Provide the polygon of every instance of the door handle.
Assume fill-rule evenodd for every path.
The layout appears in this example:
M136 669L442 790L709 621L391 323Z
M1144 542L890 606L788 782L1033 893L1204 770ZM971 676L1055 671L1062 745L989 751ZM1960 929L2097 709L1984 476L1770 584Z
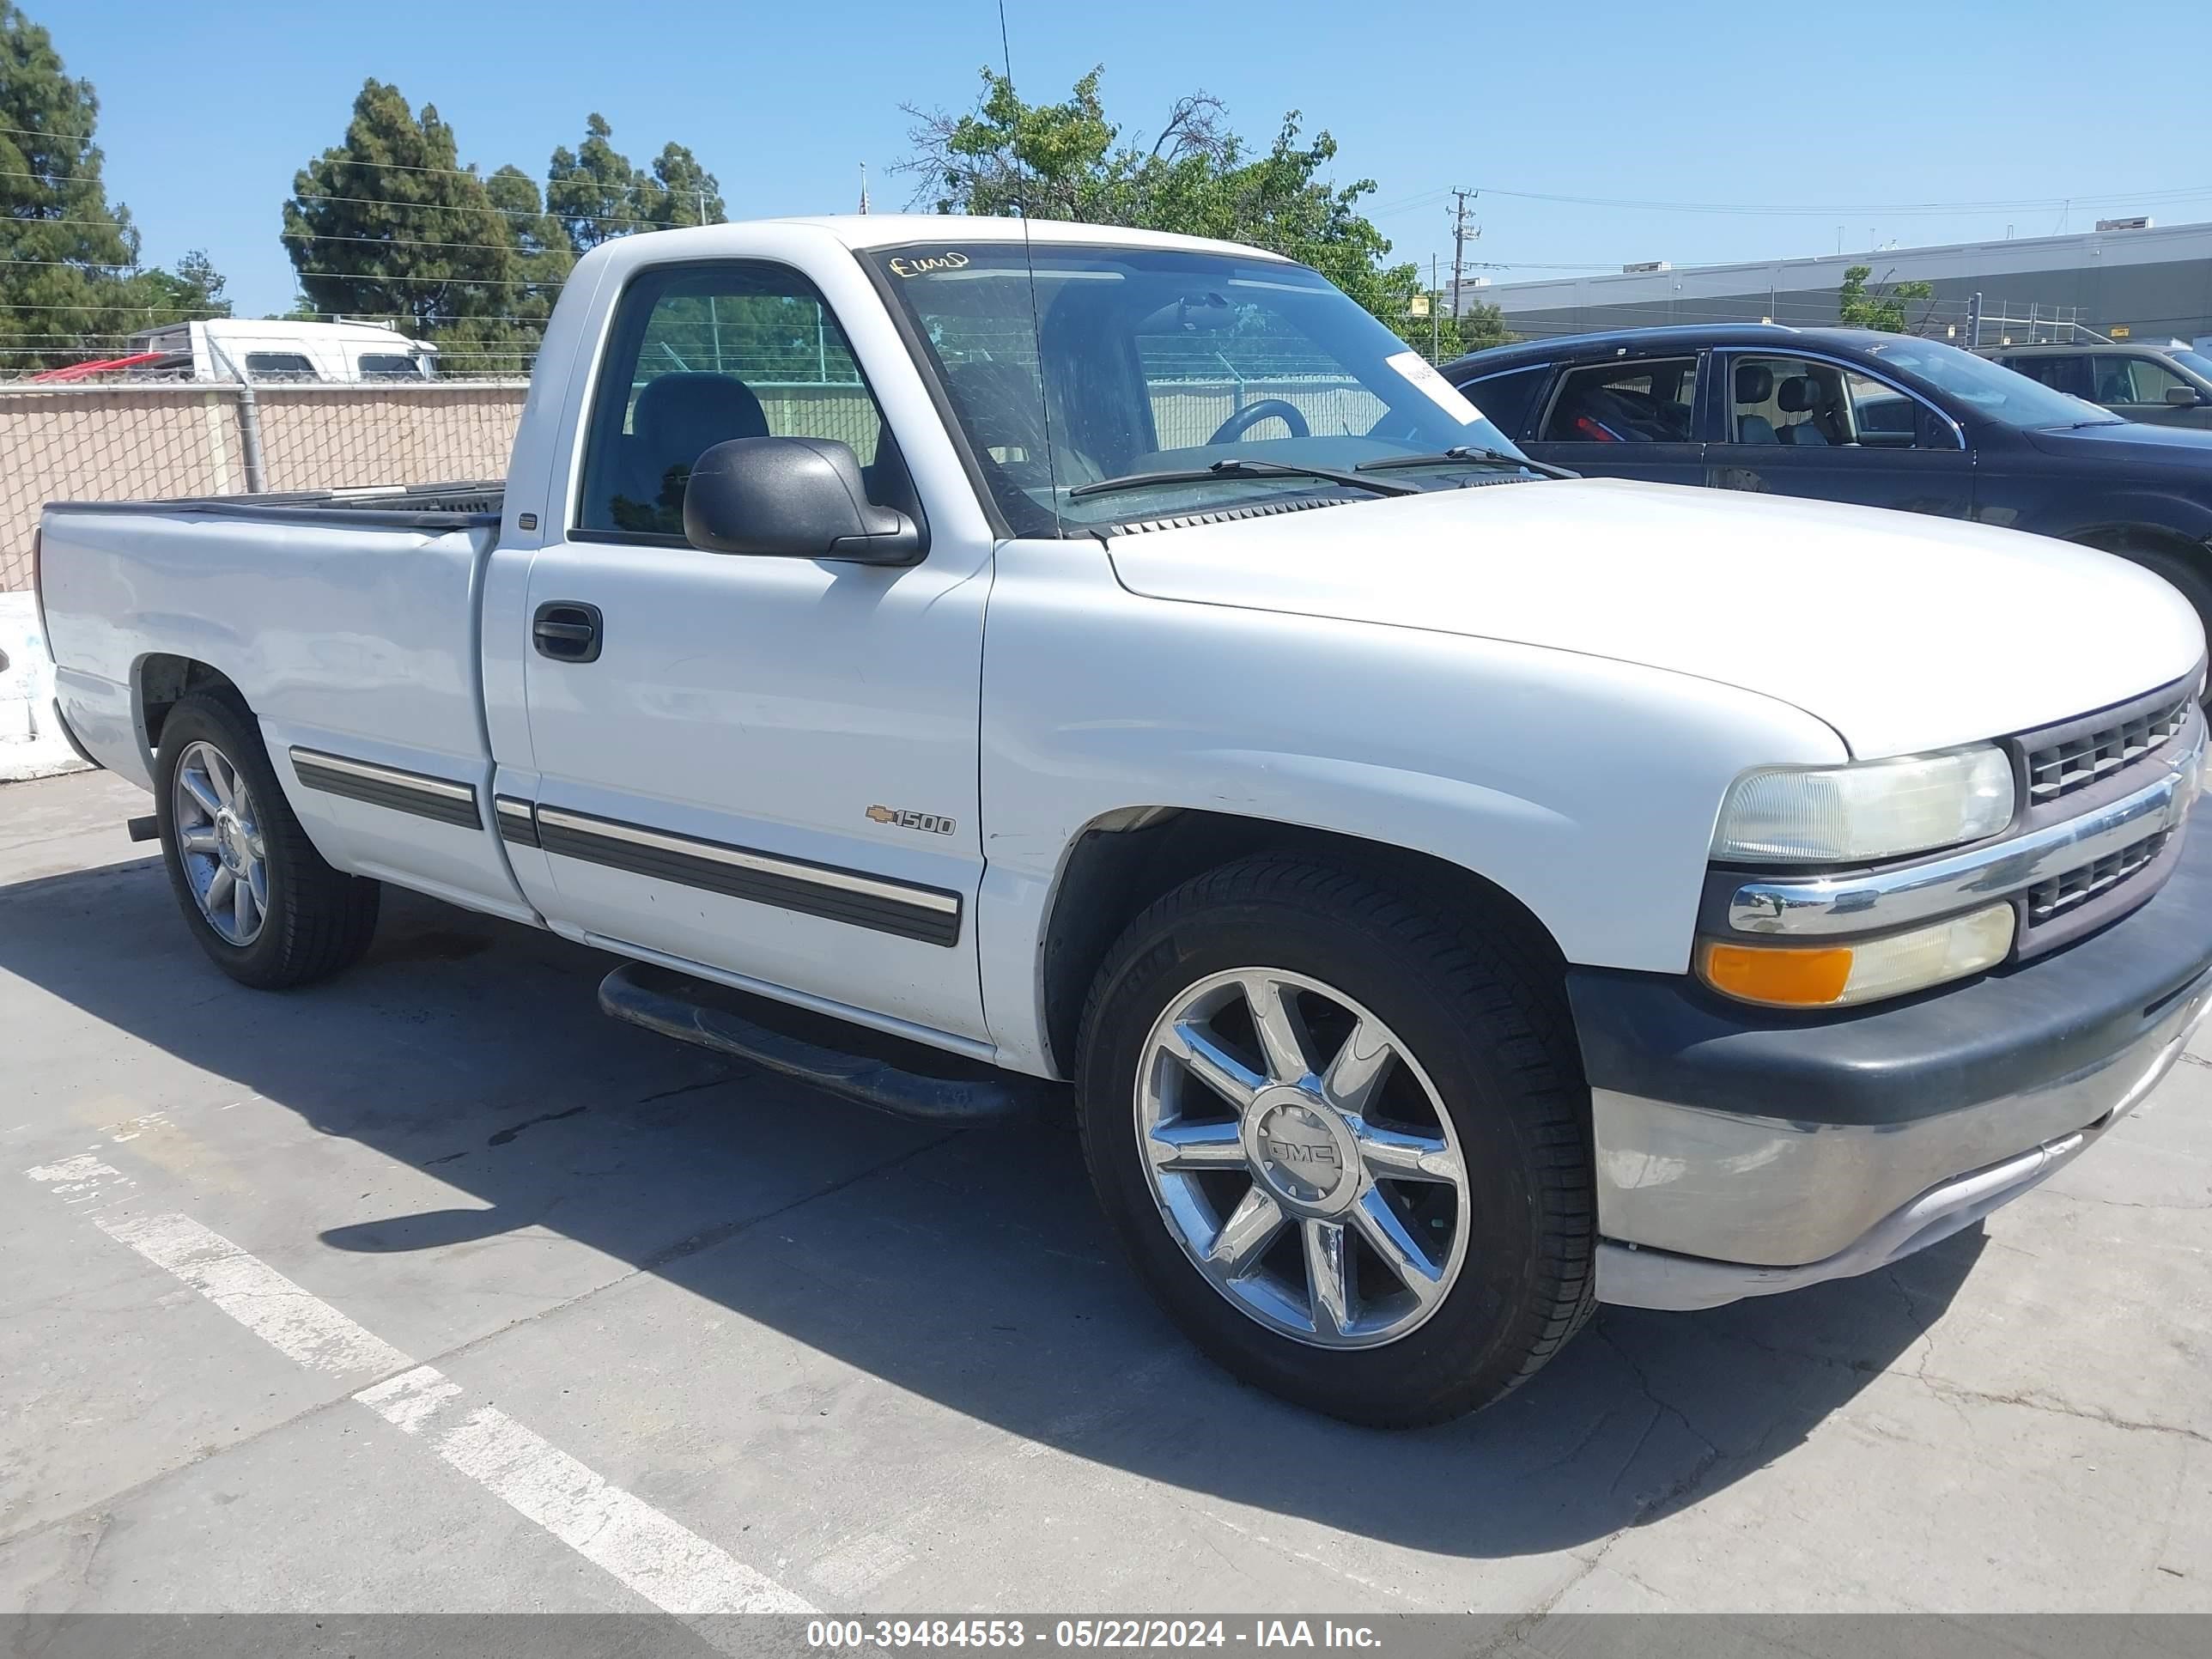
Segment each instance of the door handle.
M571 663L589 663L599 659L603 643L603 616L599 607L580 602L550 601L538 607L532 618L532 633L534 647L539 653L555 660Z

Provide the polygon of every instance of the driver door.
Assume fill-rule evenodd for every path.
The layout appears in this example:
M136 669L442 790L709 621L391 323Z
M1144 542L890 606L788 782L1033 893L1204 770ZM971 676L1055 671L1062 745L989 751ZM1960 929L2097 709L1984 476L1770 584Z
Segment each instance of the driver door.
M1957 425L1913 393L1843 363L1794 356L1741 352L1725 356L1717 380L1729 394L1723 410L1723 440L1707 449L1708 479L1717 488L1802 496L1959 518L1969 517L1972 503L1971 458Z
M580 482L566 532L535 553L520 616L532 774L502 769L500 793L534 802L515 860L546 916L570 935L690 964L803 1000L974 1039L984 1038L972 914L982 864L977 806L981 629L991 547L939 529L922 562L904 568L702 551L681 534L684 487L700 453L726 439L767 435L836 439L856 452L872 501L927 517L860 362L829 304L803 274L770 263L732 262L648 267L618 299L586 412Z

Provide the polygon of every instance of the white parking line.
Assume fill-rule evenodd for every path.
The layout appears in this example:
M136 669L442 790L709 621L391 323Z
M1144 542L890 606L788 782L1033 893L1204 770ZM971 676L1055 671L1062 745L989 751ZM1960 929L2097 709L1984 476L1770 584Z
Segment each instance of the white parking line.
M586 1467L494 1407L465 1401L460 1384L415 1361L231 1242L181 1213L130 1218L94 1212L90 1218L102 1231L191 1286L222 1311L306 1369L336 1375L366 1372L387 1377L354 1394L353 1399L410 1436L423 1437L440 1457L654 1606L675 1616L817 1612L812 1605ZM27 1172L78 1207L136 1184L112 1167L88 1154Z

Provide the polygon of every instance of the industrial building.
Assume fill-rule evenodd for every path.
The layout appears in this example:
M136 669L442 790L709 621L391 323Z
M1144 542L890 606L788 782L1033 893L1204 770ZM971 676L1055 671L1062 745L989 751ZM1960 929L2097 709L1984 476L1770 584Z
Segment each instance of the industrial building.
M2140 218L2101 221L2093 232L1734 264L1676 267L1658 260L1604 274L1525 282L1464 283L1460 291L1462 305L1483 302L1501 307L1508 328L1525 337L1660 325L1739 321L1832 325L1838 320L1837 295L1849 267L1869 265L1875 289L1919 280L1933 284L1934 299L1909 304L1908 320L1916 331L1970 345L1978 313L1980 345L2068 337L2077 325L2113 338L2200 340L2212 334L2212 223L2162 226Z

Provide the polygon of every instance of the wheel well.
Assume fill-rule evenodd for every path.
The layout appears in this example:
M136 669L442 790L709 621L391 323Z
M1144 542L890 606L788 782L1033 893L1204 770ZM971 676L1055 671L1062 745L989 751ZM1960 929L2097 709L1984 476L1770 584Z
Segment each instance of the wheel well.
M162 727L172 708L189 693L204 690L224 690L244 705L236 686L228 678L208 664L177 655L154 653L143 659L138 666L137 693L140 722L149 760L159 747Z
M1439 857L1353 836L1195 810L1149 808L1109 815L1080 833L1066 861L1048 921L1041 968L1049 1059L1062 1076L1072 1066L1082 1012L1092 981L1121 933L1151 903L1191 878L1233 860L1263 852L1294 854L1352 867L1398 884L1425 903L1474 918L1508 935L1514 949L1555 981L1564 975L1565 961L1547 928L1518 899L1479 874Z
M2212 568L2212 560L2208 560L2206 545L2179 532L2157 526L2142 524L2116 524L2094 527L2075 532L2067 538L2075 544L2131 559L2142 555L2158 556L2178 564L2202 581Z

